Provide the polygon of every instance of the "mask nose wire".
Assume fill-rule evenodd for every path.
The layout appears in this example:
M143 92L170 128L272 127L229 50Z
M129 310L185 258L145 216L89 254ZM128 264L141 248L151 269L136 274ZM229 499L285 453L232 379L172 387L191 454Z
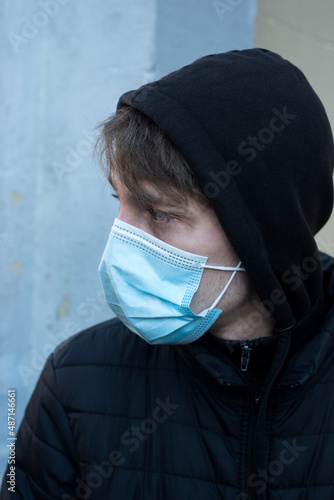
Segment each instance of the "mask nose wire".
M232 281L234 277L238 271L246 271L245 269L240 267L242 263L241 264L241 260L236 267L229 268L229 267L209 266L205 265L204 268L208 268L222 270L233 270L233 272L227 283L214 302L208 309L208 312L215 308L217 304L221 299Z

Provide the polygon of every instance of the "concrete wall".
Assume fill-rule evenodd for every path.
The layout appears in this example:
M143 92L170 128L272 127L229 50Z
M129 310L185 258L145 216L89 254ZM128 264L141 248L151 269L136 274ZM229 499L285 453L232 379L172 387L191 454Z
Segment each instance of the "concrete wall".
M103 301L97 269L118 206L97 166L92 161L93 128L114 111L117 98L124 92L152 80L205 54L254 46L255 0L240 1L174 0L167 2L160 0L14 0L1 0L0 11L2 85L0 107L2 122L0 137L1 165L0 169L1 199L0 226L1 270L0 307L1 346L0 350L1 384L0 404L1 424L0 436L1 450L0 463L4 464L8 451L5 445L7 436L7 390L15 387L17 395L17 426L21 420L26 405L46 358L59 342L82 329L111 317L112 313Z
M322 101L326 109L334 131L334 22L334 2L330 0L258 0L255 46L264 47L277 52L298 66L304 73ZM317 236L317 243L322 251L334 256L334 213L331 218Z

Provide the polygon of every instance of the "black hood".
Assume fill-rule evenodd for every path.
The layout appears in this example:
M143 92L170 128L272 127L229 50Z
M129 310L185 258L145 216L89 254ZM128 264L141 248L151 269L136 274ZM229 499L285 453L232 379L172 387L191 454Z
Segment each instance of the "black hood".
M275 332L281 331L299 323L313 312L323 286L323 273L321 260L314 237L327 221L331 213L333 204L333 189L332 178L334 158L333 137L324 107L301 71L292 64L273 52L263 49L249 49L205 56L157 81L121 95L117 108L131 106L138 109L156 122L184 156L213 207L225 232L247 271L256 291L276 320Z

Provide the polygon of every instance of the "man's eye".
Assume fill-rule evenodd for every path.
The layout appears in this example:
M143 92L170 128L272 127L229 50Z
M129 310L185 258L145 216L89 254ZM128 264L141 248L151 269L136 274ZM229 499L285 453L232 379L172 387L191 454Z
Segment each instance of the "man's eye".
M164 212L156 211L152 208L149 208L148 211L150 214L154 219L155 220L159 222L167 222L173 218Z

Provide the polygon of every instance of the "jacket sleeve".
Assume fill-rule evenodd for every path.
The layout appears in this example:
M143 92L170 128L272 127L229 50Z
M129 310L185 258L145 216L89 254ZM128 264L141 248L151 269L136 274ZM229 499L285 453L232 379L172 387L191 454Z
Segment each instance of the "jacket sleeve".
M9 466L4 475L1 492L1 500L31 500L70 499L74 497L75 479L78 475L78 462L72 434L65 409L62 404L57 385L56 374L53 362L53 355L51 354L46 362L26 409L25 414L17 434L17 439L15 443L15 493L8 490L10 486L7 482L8 478Z

